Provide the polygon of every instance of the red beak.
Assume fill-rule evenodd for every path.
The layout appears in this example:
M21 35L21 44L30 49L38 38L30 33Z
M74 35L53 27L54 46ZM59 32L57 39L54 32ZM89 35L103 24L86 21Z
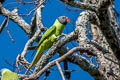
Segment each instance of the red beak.
M71 20L67 17L66 16L66 21L69 22Z

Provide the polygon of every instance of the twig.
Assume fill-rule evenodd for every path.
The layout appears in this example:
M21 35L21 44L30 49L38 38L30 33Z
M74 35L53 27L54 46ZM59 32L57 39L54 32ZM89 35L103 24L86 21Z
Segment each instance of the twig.
M69 80L71 76L71 73L69 69L68 71L68 63L67 59L63 61L64 65L64 71L63 69L65 77ZM64 46L62 48L58 50L59 56L61 56L65 54L69 51L69 48ZM75 45L74 47L76 47Z
M8 65L12 66L12 67L17 69L17 66L16 68L15 64L4 58L3 59Z
M30 32L31 35L34 31L36 26L36 13L35 11L32 17L30 25L31 25Z
M50 69L49 68L46 72L44 77L43 80L46 80L50 73Z
M81 70L79 69L76 69L72 70L61 70L64 72L73 72ZM50 70L58 71L58 69L51 69L50 67Z
M29 45L34 41L32 37L31 39L28 40L25 46L23 51L22 51L21 55L23 58L26 54L28 50Z
M16 59L16 65L19 69L19 64L23 66L23 67L27 69L29 65L30 65L28 61L24 58L28 50L29 45L35 40L36 40L36 39L40 33L40 30L37 30L33 37L27 41L26 45L25 45L24 49L21 54L18 55Z
M28 16L34 11L39 7L37 7L32 10L27 14L19 14L19 16Z
M13 66L13 72L15 72L17 67L16 66L16 61L14 61Z
M3 29L5 26L5 25L8 21L8 17L6 17L2 23L0 27L0 33L1 33Z
M36 10L41 6L42 6L43 3L44 5L44 0L42 3L37 6L37 7L32 10L27 14L20 14L20 16L29 16L32 12Z
M21 65L26 69L29 67L30 63L28 62L27 61L24 57L21 56L21 54L17 54L19 55L16 57L16 68L17 66L18 70L22 70L19 68L19 63ZM32 70L31 69L31 71L32 71Z
M20 2L12 2L5 4L4 7L15 4L22 3Z
M71 73L68 69L68 64L67 60L65 60L63 61L64 65L64 71L63 69L65 77L68 79L70 79L71 75Z
M36 41L36 39L40 33L40 32L41 31L37 30L33 37L27 41L27 42L22 53L21 54L21 55L23 58L26 54L29 46L35 39Z
M75 8L75 9L67 7L66 3L64 6L68 11L79 11L83 9Z
M91 4L81 2L74 0L68 1L70 0L59 0L71 6L76 7L82 9L90 10L94 11L98 11L99 7L99 5Z
M14 40L10 33L8 26L9 17L8 15L8 19L6 25L6 29L9 36L12 42L14 42Z
M20 1L18 2L11 2L4 5L6 8L6 6L15 4L22 3L23 5L28 4L32 4L36 2L37 1L28 2Z
M56 63L56 64L61 75L62 79L63 80L65 80L65 78L60 65L57 60Z

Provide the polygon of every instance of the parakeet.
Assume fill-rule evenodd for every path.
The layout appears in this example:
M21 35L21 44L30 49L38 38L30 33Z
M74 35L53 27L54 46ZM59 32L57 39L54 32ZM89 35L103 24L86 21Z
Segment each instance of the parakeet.
M8 69L2 69L1 72L1 80L20 80L17 74L18 73L13 72Z
M69 22L69 18L65 16L61 16L57 18L54 23L43 35L38 44L38 49L34 58L31 64L25 74L27 74L32 67L33 66L37 63L41 56L44 51L49 48L53 45L53 43L57 41L57 37L60 36L63 30L65 25Z

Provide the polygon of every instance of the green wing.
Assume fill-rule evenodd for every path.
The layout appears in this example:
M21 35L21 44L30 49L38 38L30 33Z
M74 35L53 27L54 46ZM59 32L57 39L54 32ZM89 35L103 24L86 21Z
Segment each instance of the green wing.
M50 27L43 35L38 44L39 47L40 45L40 44L52 34L54 34L56 30L56 25L55 27L54 25Z
M44 40L48 38L51 34L54 34L56 30L56 25L55 27L54 25L50 27L43 35L36 47L33 53L32 52L32 56L33 56L36 50L41 44Z

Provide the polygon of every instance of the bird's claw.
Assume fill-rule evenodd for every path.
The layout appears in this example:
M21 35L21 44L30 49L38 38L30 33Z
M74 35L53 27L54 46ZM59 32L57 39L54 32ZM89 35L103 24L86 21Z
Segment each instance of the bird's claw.
M62 33L61 36L66 36L67 34Z
M66 37L67 34L62 33L62 34L56 37L57 40L62 36Z

